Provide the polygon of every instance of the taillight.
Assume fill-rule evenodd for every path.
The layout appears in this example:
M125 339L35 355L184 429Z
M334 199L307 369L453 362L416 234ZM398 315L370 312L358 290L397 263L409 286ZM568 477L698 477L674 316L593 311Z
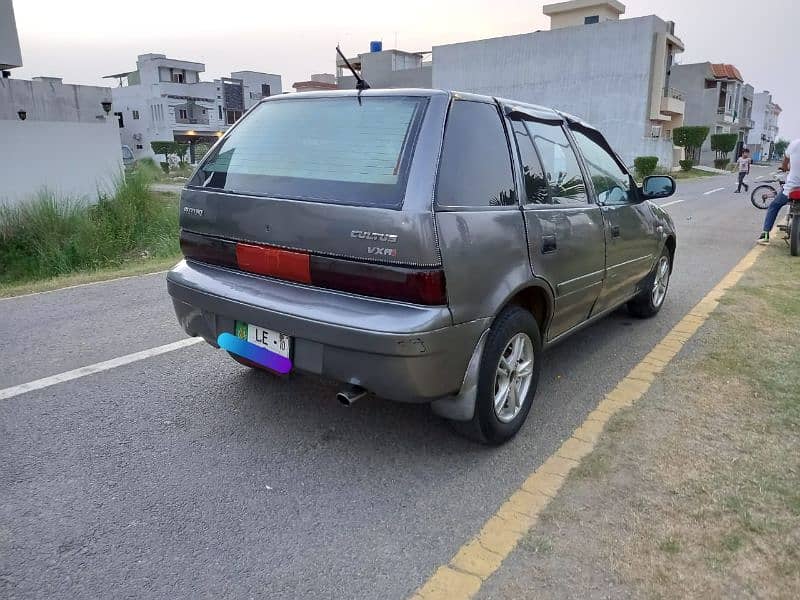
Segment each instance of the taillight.
M437 305L446 304L445 282L443 270L437 269L428 269L424 270L371 264L317 256L311 256L311 273L312 285L365 295L429 305Z
M310 255L306 253L253 244L235 242L181 231L181 248L185 257L191 259L285 280L362 295L428 305L446 305L446 289L443 269L415 269L386 265L382 265Z
M304 253L257 245L238 243L236 247L236 256L239 268L245 271L303 283L312 283L312 279L310 274L309 255Z

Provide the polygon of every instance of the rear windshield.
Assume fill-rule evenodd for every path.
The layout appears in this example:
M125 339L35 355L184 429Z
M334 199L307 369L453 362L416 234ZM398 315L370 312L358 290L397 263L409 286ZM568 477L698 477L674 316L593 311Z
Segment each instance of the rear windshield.
M261 103L240 122L205 161L192 185L249 194L343 204L397 208L402 204L416 134L428 99L421 97L361 97L347 97L274 100Z

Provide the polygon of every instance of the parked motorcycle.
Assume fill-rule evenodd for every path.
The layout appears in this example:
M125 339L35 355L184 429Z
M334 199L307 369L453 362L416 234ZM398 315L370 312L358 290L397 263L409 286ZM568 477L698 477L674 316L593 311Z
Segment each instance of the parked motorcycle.
M800 255L800 189L790 192L788 196L789 202L789 209L785 224L779 224L778 228L786 234L785 238L790 248L790 252L792 256L796 256Z

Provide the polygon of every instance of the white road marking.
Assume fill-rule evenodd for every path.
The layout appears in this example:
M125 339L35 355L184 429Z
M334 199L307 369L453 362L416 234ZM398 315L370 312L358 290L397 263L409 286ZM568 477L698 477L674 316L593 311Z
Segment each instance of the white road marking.
M659 205L659 206L663 208L669 206L679 203L686 201L685 200L685 199L681 199L672 201Z
M5 400L28 392L45 388L61 383L112 369L193 345L202 342L203 338L189 338L175 342L141 351L58 374L0 390L0 400Z
M760 176L758 176L754 179L758 180L762 179L764 176L762 175Z
M72 285L39 292L35 292L11 296L0 298L0 301L22 298L39 295L48 294L65 290L103 284L129 279L167 273L169 270L163 270L135 275L125 276L104 280Z
M703 195L709 195L716 192L721 191L725 189L724 187L720 187L720 188L713 189L703 193L705 194Z

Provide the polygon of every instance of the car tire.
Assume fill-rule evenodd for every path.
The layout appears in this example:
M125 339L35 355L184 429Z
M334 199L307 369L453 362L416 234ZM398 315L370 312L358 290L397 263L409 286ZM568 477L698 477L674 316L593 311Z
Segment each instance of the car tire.
M528 416L538 384L541 368L542 346L540 331L536 320L530 312L519 306L512 306L503 310L492 325L485 344L479 368L475 410L471 422L453 422L458 432L472 439L488 445L500 445L514 437ZM503 392L505 388L508 392L503 403Z
M665 247L651 271L642 283L640 293L627 303L627 309L632 316L639 318L651 318L659 312L665 300L672 270L672 260L670 251Z

